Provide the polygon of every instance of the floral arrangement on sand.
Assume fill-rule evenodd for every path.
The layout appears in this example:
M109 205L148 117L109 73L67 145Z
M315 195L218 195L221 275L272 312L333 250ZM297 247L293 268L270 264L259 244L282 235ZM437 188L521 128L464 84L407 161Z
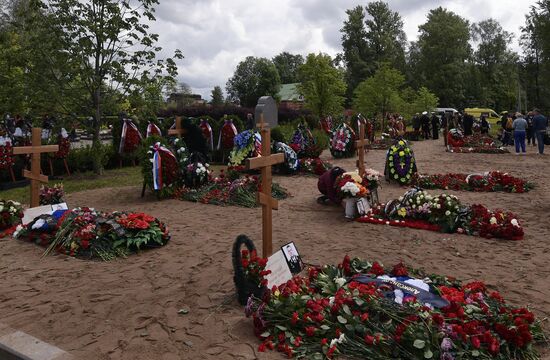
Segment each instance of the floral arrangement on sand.
M447 151L457 153L491 153L495 154L508 153L509 151L500 141L496 140L489 136L477 133L469 136L464 136L460 130L452 129L447 133L447 145L448 143Z
M498 238L512 240L523 240L524 232L516 214L500 210L491 210L482 205L463 205L456 196L445 194L431 195L417 187L408 191L400 198L374 207L370 213L356 220L360 222L391 225L451 233L465 234L489 238Z
M56 252L80 258L110 260L118 256L126 256L141 249L162 246L166 244L170 237L166 226L159 220L149 215L142 213L126 213L122 212L104 213L91 208L78 208L71 210L59 210L50 215L41 215L25 226L19 226L14 234L15 238L34 242L47 248L43 256Z
M297 275L284 284L267 289L260 298L251 296L245 309L245 314L252 317L255 335L261 340L258 351L276 350L291 358L332 359L340 356L351 359L518 359L539 359L537 352L533 345L545 341L541 323L529 309L509 305L500 294L480 281L464 283L450 277L426 273L400 263L387 268L378 262L371 262L346 256L341 264L309 268L307 276Z
M534 188L534 184L523 179L515 177L509 174L498 171L491 171L480 174L468 174L454 173L430 175L423 175L417 174L414 179L415 185L425 189L433 189L456 190L482 192L493 192L500 191L514 193L522 193L527 192Z
M0 230L8 229L16 225L21 223L21 218L23 218L23 209L20 203L15 201L9 200L0 200Z
M51 205L56 204L63 203L65 195L63 184L59 183L51 187L44 185L41 186L39 196L39 205Z

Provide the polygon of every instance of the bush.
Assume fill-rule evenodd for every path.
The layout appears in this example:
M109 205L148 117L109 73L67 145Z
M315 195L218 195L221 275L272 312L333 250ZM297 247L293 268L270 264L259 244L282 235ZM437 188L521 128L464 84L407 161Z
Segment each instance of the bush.
M320 129L316 128L312 130L312 133L316 146L323 150L328 149L330 140L328 136L325 132Z

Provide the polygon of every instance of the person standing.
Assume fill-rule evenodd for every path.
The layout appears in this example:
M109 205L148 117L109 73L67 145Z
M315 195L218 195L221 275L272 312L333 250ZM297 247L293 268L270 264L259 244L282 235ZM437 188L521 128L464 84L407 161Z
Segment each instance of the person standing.
M486 135L488 135L489 131L489 124L485 115L482 115L481 118L481 124L480 126L481 130L481 134Z
M520 147L521 149L521 153L525 155L526 149L525 141L526 137L526 132L528 124L521 113L517 112L515 115L516 118L513 122L512 127L514 131L514 142L516 151L516 155L520 155Z
M536 137L533 128L533 112L531 111L527 114L526 120L528 124L527 131L527 145L533 144L531 145L535 146L536 144Z
M544 151L544 139L548 125L548 119L543 115L542 115L538 109L534 109L533 112L534 117L533 118L533 130L536 135L536 140L538 144L538 152L541 156Z
M438 139L439 131L439 119L435 112L433 113L432 114L431 120L432 130L432 138L433 140L437 140Z
M421 120L422 130L424 139L426 140L430 138L430 119L428 116L427 110L422 113Z
M473 132L472 131L473 127L474 119L473 115L467 113L464 115L463 122L464 136L468 136L472 135Z
M254 130L256 126L256 124L252 114L250 113L247 114L246 125L246 129L249 130Z

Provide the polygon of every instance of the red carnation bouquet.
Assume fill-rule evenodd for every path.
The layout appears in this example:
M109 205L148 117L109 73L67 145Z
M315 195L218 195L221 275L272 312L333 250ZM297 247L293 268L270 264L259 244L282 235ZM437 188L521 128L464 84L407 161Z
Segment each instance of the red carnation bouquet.
M0 144L0 169L8 169L13 166L14 162L13 153L13 147L11 141L3 141L3 144Z

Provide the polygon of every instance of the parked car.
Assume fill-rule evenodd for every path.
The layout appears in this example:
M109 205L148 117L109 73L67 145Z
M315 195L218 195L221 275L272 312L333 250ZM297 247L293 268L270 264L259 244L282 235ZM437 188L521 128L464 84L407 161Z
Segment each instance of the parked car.
M490 124L496 124L500 121L501 117L497 112L492 109L488 108L467 108L463 110L466 113L472 115L477 119L480 119L481 116L484 115L489 123Z

